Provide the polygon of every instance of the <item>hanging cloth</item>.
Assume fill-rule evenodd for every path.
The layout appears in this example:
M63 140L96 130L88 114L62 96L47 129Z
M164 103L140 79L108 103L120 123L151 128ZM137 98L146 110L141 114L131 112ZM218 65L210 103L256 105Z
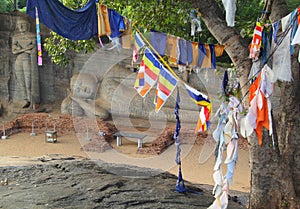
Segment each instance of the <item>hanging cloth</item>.
M212 68L212 62L210 61L212 61L211 57L212 58L211 52L209 44L204 44L205 49L206 51L206 55L203 60L201 67L201 68L205 68L210 69Z
M216 69L216 59L215 46L213 44L209 44L209 46L211 54L211 69Z
M110 24L109 21L108 10L106 6L102 4L99 3L98 6L98 36L109 35L111 34Z
M275 44L276 43L277 45L277 35L280 22L281 21L278 21L272 24L273 33L272 36Z
M199 56L199 52L197 51L199 51L198 47L198 43L196 42L191 42L192 46L192 56L193 58L191 63L190 64L191 67L197 67Z
M175 161L176 161L177 165L179 165L178 178L176 184L176 191L180 193L186 192L186 189L184 183L183 176L182 178L181 166L180 151L181 153L180 144L180 135L179 135L181 127L179 115L180 103L180 99L179 90L177 87L177 93L176 104L174 109L174 113L176 117L176 128L174 134L174 138L177 149Z
M206 55L206 50L204 44L199 43L198 48L199 48L198 55L199 55L198 58L198 67L201 67L204 59Z
M292 76L291 63L290 46L291 42L291 31L290 29L284 38L283 36L283 40L282 42L274 53L273 56L273 60L272 69L277 77L278 80L285 81L291 81L293 80ZM291 13L285 17L281 19L282 27L283 31L287 29L290 22L290 17ZM275 47L275 44L273 44L273 47Z
M229 79L227 70L225 70L224 73L222 83L222 92L224 96L229 96L229 87L228 89L229 85L228 87L229 81Z
M186 40L185 40L181 38L179 38L178 43L177 49L178 53L177 58L177 63L180 65L184 65L184 67L187 63L187 45Z
M121 36L125 30L126 29L124 19L124 17L114 10L112 9L108 9L108 13L110 25L111 32L110 37L112 38L116 38Z
M167 39L167 34L155 31L151 31L150 34L150 43L153 47L159 54L160 56L164 56L165 55Z
M201 21L199 19L195 18L191 20L191 36L195 36L195 31L200 32L202 32L201 23ZM196 29L197 26L197 31Z
M253 128L254 128L258 138L258 144L262 146L262 128L265 127L268 131L271 136L273 132L272 127L271 109L270 96L273 91L273 84L272 84L275 80L274 78L275 74L266 64L256 79L249 89L249 111L247 115L248 124Z
M227 26L232 27L234 27L235 14L236 10L236 0L222 0L222 2L226 11L226 18Z
M94 0L90 0L83 8L76 10L72 10L63 5L59 0L28 0L26 6L27 10L26 13L31 17L35 18L35 7L37 7L39 12L39 18L40 22L46 25L47 27L63 37L73 40L87 40L96 35L97 35L98 31L97 14L95 2Z
M192 41L191 43L188 39L186 42L187 52L187 65L190 65L193 61L193 52Z
M179 90L177 87L177 95L176 102L174 110L174 112L176 119L176 127L173 138L174 138L175 142L176 147L177 145L177 150L175 160L175 162L179 165L181 164L180 153L181 152L180 145L180 135L181 124L179 116L180 103L180 99Z
M175 36L167 35L167 42L166 51L166 55L168 55L168 60L171 64L176 65L177 61L178 54L177 50L178 44L178 40L179 38Z

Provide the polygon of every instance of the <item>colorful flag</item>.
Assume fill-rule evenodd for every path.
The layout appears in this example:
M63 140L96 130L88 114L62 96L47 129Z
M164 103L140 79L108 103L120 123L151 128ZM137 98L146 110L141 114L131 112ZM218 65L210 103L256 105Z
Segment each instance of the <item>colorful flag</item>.
M209 99L208 100L208 96L202 93L186 84L184 84L188 93L191 98L191 100L197 104L198 105L203 106L207 106L211 111L211 103Z
M212 105L209 99L208 100L208 96L191 87L186 84L184 84L188 93L192 100L194 102L198 105L201 106L201 112L200 110L198 121L196 126L195 133L205 131L209 128L210 122L210 115L212 107Z
M157 59L153 53L147 48L146 47L145 52L145 53L142 59L140 67L134 87L142 97L145 97L146 95L155 84L158 78L159 72L160 72L161 64Z
M195 133L206 131L209 128L210 124L210 120L209 122L210 116L210 111L208 107L204 106L203 107L202 105L201 110L199 114L198 121L196 126Z
M263 26L261 26L261 23L257 21L256 23L256 27L255 27L253 36L252 41L250 45L250 53L249 58L252 59L257 59L259 55L262 40L262 36Z
M37 52L38 57L37 55L38 59L38 66L42 66L42 51L41 42L40 27L38 12L38 11L37 7L35 7L36 23L36 32L37 44L37 48L38 54Z
M140 35L138 35L140 34L136 32L135 37L135 41L133 51L132 63L133 63L137 62L138 58L138 54L141 48L142 48L146 45L145 44Z
M161 65L160 74L158 80L158 82L156 92L155 102L156 106L155 111L158 112L162 107L168 98L172 93L176 86L178 82L178 79L168 71L165 67Z

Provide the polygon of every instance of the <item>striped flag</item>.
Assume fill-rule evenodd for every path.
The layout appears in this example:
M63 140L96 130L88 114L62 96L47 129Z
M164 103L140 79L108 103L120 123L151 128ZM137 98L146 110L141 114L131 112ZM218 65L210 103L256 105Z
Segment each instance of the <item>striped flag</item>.
M197 105L202 106L208 106L210 110L211 109L210 106L211 108L211 103L209 99L208 100L208 96L202 93L186 84L184 84L186 89L188 93L191 98L191 100L197 104Z
M138 35L140 34L136 32L135 36L135 40L133 49L132 64L136 62L137 62L138 58L138 56L139 50L145 46L145 44L140 35Z
M186 84L184 84L188 93L192 100L194 102L198 105L201 106L201 110L199 114L198 121L196 126L195 133L200 132L206 131L209 127L210 123L210 115L212 107L212 105L209 99L208 100L208 96L202 93Z
M209 122L210 116L210 111L208 107L204 106L203 107L202 105L201 110L199 114L198 121L196 126L195 133L206 131L209 128L210 124L210 120Z
M42 52L41 41L40 26L39 20L38 11L37 7L35 7L36 23L36 33L37 43L37 47L38 66L42 66Z
M155 110L157 113L160 110L168 98L172 93L176 86L178 82L178 79L173 75L162 65L161 66L160 73L159 75L157 87L156 91L155 104L156 105Z
M147 48L146 47L145 52L145 53L142 59L139 71L136 80L134 87L137 91L142 97L145 97L146 95L155 84L158 78L159 72L160 72L161 64L157 59L153 53Z
M260 22L256 22L256 27L255 27L253 36L252 41L250 45L250 53L249 58L252 59L257 59L259 55L262 39L262 35L263 27Z

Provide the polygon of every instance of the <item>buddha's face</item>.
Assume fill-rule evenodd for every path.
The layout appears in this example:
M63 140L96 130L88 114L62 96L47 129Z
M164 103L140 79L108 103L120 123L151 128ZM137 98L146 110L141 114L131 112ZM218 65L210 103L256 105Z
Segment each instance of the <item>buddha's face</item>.
M78 98L87 99L93 99L96 93L98 84L96 79L92 75L86 74L80 74L74 84L73 86L72 84L73 96L74 96Z
M21 32L28 32L30 28L30 26L29 22L25 21L27 20L20 19L19 21L18 19L17 26L18 30Z

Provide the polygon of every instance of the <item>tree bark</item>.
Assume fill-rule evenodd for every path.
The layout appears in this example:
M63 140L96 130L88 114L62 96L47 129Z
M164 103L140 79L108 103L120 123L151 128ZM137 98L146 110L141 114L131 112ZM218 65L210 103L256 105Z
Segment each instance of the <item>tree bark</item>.
M264 131L262 146L258 146L257 137L254 135L248 139L250 143L250 157L251 179L250 204L250 208L260 209L261 208L286 208L295 209L300 208L300 203L299 199L300 195L300 136L297 132L300 122L300 91L299 64L296 59L300 47L296 47L292 65L294 82L277 82L276 84L280 90L280 107L277 112L274 112L274 138L269 137L267 132ZM231 59L237 71L242 88L242 94L246 95L248 88L248 74L250 70L252 62L248 58L248 45L251 43L246 43L235 28L227 27L224 16L224 13L219 6L214 0L194 1L194 5L202 13L202 17L207 27L219 43L226 46L225 50ZM271 9L271 13L270 18L271 22L276 21L288 14L288 12L285 0L267 0L265 8L267 10ZM275 143L273 146L273 139Z
M263 137L263 146L258 148L256 139L251 139L250 161L251 167L251 185L250 208L300 208L299 199L300 195L299 184L300 177L299 144L299 134L296 133L299 126L299 111L300 107L298 90L300 86L299 79L299 64L296 58L300 47L296 47L295 53L292 57L292 69L294 82L277 82L276 86L280 91L279 95L273 95L280 97L280 107L274 113L274 118L273 123L275 131L274 135L275 147L271 138L265 133ZM289 13L285 0L274 0L266 2L271 9L270 19L272 23L279 20Z

